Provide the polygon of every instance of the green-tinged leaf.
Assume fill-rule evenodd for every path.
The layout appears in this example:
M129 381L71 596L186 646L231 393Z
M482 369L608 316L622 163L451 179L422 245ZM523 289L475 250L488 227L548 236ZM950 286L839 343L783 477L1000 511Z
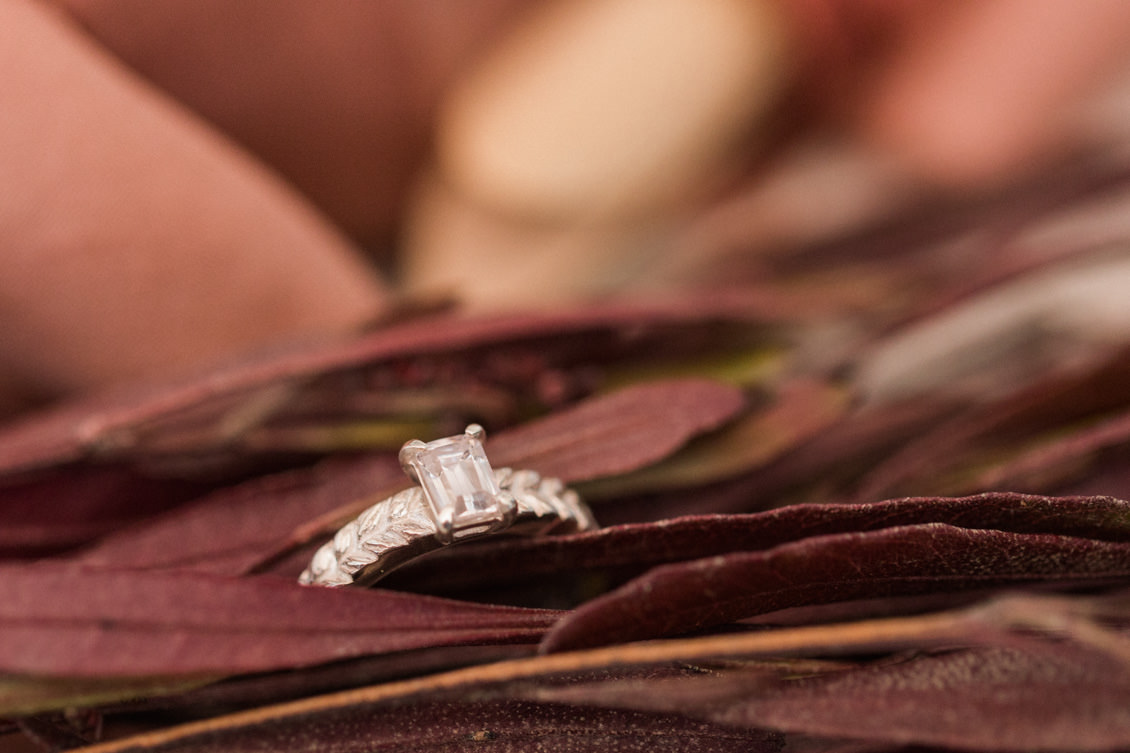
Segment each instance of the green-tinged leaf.
M708 354L667 362L637 365L627 364L614 366L608 369L602 387L606 389L622 387L631 384L668 379L697 377L709 379L748 389L761 386L780 377L788 361L788 350L780 346L762 345L747 349Z
M175 695L191 691L218 680L221 676L177 677L123 677L119 678L51 677L2 674L0 678L0 715L13 717L71 708L89 708L121 703L135 699Z

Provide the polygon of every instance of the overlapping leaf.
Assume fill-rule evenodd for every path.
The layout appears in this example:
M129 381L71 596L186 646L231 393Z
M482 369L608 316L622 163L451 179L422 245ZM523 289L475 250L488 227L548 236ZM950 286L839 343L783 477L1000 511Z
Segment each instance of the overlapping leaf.
M536 698L652 710L667 709L734 726L766 729L820 739L866 741L869 746L929 745L947 749L1005 751L1119 750L1130 738L1130 679L1126 668L1103 653L1071 645L1029 642L1020 647L981 647L927 654L870 665L832 665L819 671L810 667L789 677L787 664L774 674L761 667L731 667L671 680L618 681L536 689L530 693Z
M120 528L191 499L207 487L203 485L148 477L121 466L75 468L66 473L53 474L0 488L0 558L14 558L50 555L81 545Z
M11 674L89 677L191 676L250 672L307 665L359 655L441 645L534 640L557 618L557 613L451 602L428 597L380 591L311 588L273 577L246 579L176 571L92 570L71 564L40 563L2 566L0 584L0 671Z
M691 632L786 608L861 598L878 598L1018 585L1035 582L1103 582L1130 577L1130 545L1046 534L1020 534L961 528L937 522L862 532L815 537L760 552L737 553L660 567L606 595L592 600L556 624L542 643L543 650L556 651Z
M64 747L91 737L90 719L106 716L104 751L419 748L877 751L915 749L1103 751L1130 748L1130 608L1130 504L1106 496L1056 497L996 493L953 499L935 495L997 489L1130 494L1125 466L1128 352L1117 334L1082 344L1022 337L1014 358L999 359L899 402L867 389L868 359L907 332L1032 274L1053 275L1064 260L1100 257L1095 239L1123 241L1117 222L1074 236L1061 231L1096 206L1125 204L1126 170L1084 171L987 203L929 211L904 225L783 255L745 257L760 279L744 292L684 296L653 304L609 304L556 313L468 318L449 312L387 326L350 340L268 355L176 385L133 390L56 411L0 433L0 554L13 561L0 566L0 706L19 722L0 727L0 745L17 730ZM397 571L376 591L302 588L292 582L311 551L342 521L406 484L392 452L406 438L456 432L470 419L487 424L491 460L577 481L612 527L590 533L530 540L497 537L441 551ZM932 375L914 359L898 369ZM931 496L875 502L905 492Z
M516 660L330 694L193 722L93 747L88 753L117 753L139 749L211 751L237 749L267 738L285 747L278 729L301 735L301 729L330 730L341 719L374 719L476 703L498 704L521 717L539 712L514 701L548 702L573 715L573 728L584 739L585 719L599 719L616 729L615 719L635 719L650 729L655 739L686 728L686 720L724 719L731 734L760 750L762 743L828 750L862 746L876 750L897 750L908 744L996 750L1008 739L1032 741L1032 749L1065 749L1061 742L1074 734L1069 750L1105 750L1126 746L1130 733L1121 707L1126 691L1124 666L1130 654L1127 637L1102 625L1130 625L1125 592L1109 597L1006 597L954 612L620 646ZM909 647L934 650L920 657L830 661L781 658L801 652L826 656L872 654ZM366 725L330 732L350 750L390 734L381 720L379 730ZM651 712L652 716L589 715L594 707ZM1054 697L1086 687L1087 692L1053 710L1047 706ZM465 742L490 742L494 728L478 726ZM1056 724L1045 738L1032 725L1043 712ZM979 701L985 705L967 716L950 712ZM530 729L517 718L497 731ZM636 744L641 728L619 739ZM615 750L615 741L601 740Z
M784 746L780 734L691 719L687 716L517 700L446 699L375 709L347 709L336 713L284 720L223 735L219 742L204 736L181 740L175 749L189 753L220 750L232 751L289 750L319 746L332 739L334 751L413 750L470 751L488 749L518 753L532 750L565 753L599 750L620 751L634 750L717 753L774 753Z
M611 304L549 314L518 314L474 319L449 315L408 321L350 340L271 353L175 384L157 384L84 400L29 419L0 432L0 475L69 463L88 457L110 458L254 451L256 432L268 426L291 427L311 411L344 409L347 425L355 425L365 414L359 396L370 394L396 407L397 390L445 385L461 399L455 404L467 410L466 397L476 386L492 383L505 390L514 410L521 410L521 399L558 403L575 391L584 392L594 375L578 373L574 385L566 371L607 369L617 362L633 366L690 358L750 345L734 341L732 328L763 333L761 323L781 317L768 303L739 294L702 296L638 305ZM441 403L421 406L432 418L446 406ZM382 441L396 446L408 437L386 435ZM366 410L387 416L388 405L375 405ZM319 425L334 425L333 416L324 416ZM420 408L406 407L418 417Z
M987 405L958 413L949 420L937 423L932 429L868 472L856 494L863 499L924 486L947 493L962 493L1000 487L1002 483L1014 482L1008 488L1027 491L1055 490L1077 475L1078 462L1104 446L1118 446L1118 431L1091 427L1105 415L1119 412L1130 396L1130 352L1120 349L1103 358L1079 364L1069 372L1056 375ZM1041 446L1063 443L1066 452L1042 450ZM1025 459L1028 454L1044 452L1048 455ZM1064 438L1065 426L1073 430ZM1070 439L1078 433L1081 439Z
M394 576L390 582L452 594L489 585L533 581L559 573L598 573L604 580L619 573L636 573L655 566L746 552L762 552L785 544L812 541L818 538L937 524L966 529L976 529L1023 534L1051 534L1107 542L1130 543L1130 503L1110 498L1054 498L997 492L965 498L912 498L869 504L798 505L750 515L691 516L643 524L627 524L575 536L505 541L457 548L436 554ZM821 544L809 544L816 552Z
M257 480L221 491L149 524L108 538L79 557L85 563L156 567L188 567L215 572L244 572L283 552L319 537L325 537L353 515L408 484L394 456L380 455L323 465ZM742 395L736 388L705 380L682 379L625 388L487 440L496 464L536 468L546 475L556 475L569 482L629 471L664 458L693 436L726 421L742 407Z

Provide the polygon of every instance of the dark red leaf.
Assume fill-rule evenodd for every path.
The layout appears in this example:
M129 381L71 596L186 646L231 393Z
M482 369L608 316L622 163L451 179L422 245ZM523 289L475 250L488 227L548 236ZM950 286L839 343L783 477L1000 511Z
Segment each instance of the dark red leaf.
M85 544L105 534L164 511L199 494L203 486L187 482L151 479L120 466L71 468L17 484L0 485L0 558L41 556L53 554Z
M853 670L785 683L767 692L763 690L707 713L708 718L731 724L747 724L814 735L898 744L933 745L946 748L986 750L1105 751L1130 746L1130 676L1125 665L1111 662L1109 657L1068 645L1036 644L1021 650L1001 648L975 648L934 656L918 656L903 663Z
M734 491L720 490L714 495L727 500L712 510L718 512L746 512L761 499L777 506L787 503L819 503L842 497L857 484L859 477L959 408L955 403L930 396L904 403L868 406L861 410L852 411L808 441L734 485ZM710 490L699 496L700 504L710 504ZM881 497L869 497L858 501L870 501Z
M221 491L146 525L108 538L80 557L88 564L158 567L178 566L214 572L241 573L295 546L328 535L348 518L409 484L393 456L381 455L368 458L329 462L317 467L264 478ZM707 380L686 379L627 387L487 439L487 447L495 466L530 467L570 482L637 468L671 453L695 434L718 425L739 410L744 402L738 389Z
M983 470L973 483L985 487L1028 489L1056 489L1093 474L1103 455L1119 457L1130 444L1130 412L1121 412L1098 423L1040 443L1021 452L1017 456Z
M620 497L628 494L671 489L685 490L736 477L765 466L817 436L844 416L851 397L844 389L820 380L798 378L781 383L766 400L720 431L694 443L664 464L642 468L632 473L589 484L584 491L599 498Z
M627 524L579 535L468 544L438 553L391 576L388 583L445 593L538 579L562 573L634 574L652 566L737 552L762 550L812 537L938 522L970 529L993 529L1018 533L1044 533L1119 542L1130 542L1130 503L1109 498L1046 497L1001 493L961 498L914 498L859 505L798 505L750 515L694 516L643 524Z
M590 601L557 623L542 642L543 651L559 651L684 633L734 621L783 608L863 598L898 596L1045 582L1068 582L1130 577L1130 544L1043 534L1020 534L991 530L971 530L938 522L861 532L812 537L759 552L739 552L658 567L614 591Z
M718 323L745 323L778 319L768 303L738 292L727 295L694 295L653 303L592 305L562 312L509 314L478 318L444 315L397 324L348 341L308 345L256 357L176 383L136 386L69 404L11 425L0 433L0 475L73 462L89 456L120 457L171 445L193 450L224 449L232 439L232 424L252 426L296 400L296 391L313 378L402 359L521 344L543 351L549 342L577 341L575 360L585 353L584 343L600 335L618 341L622 348L650 333L654 334L681 327L694 331ZM209 430L192 446L170 438L201 431L202 426Z
M451 700L430 700L409 705L366 706L279 719L247 727L213 732L205 730L178 738L173 745L148 743L144 738L99 746L100 752L158 750L185 753L236 753L267 750L280 752L317 750L332 753L365 753L378 750L407 751L541 751L567 753L586 751L631 751L727 753L775 753L783 747L781 735L689 719L684 716L571 705L510 700Z
M1020 647L978 647L863 666L845 664L795 669L789 664L740 666L682 676L515 689L518 695L561 702L599 703L610 707L682 713L727 724L786 732L791 746L795 734L824 739L811 741L814 750L836 750L833 740L850 740L869 745L926 745L952 749L1000 751L1033 750L1060 751L1100 751L1121 749L1130 744L1130 671L1108 656L1070 644L1028 640Z
M317 694L393 681L408 677L429 675L464 667L529 657L536 654L536 646L531 644L490 644L442 646L393 652L284 671L237 676L169 696L162 696L128 701L107 710L136 713L144 711L211 710L223 711L285 701Z
M1041 436L1062 434L1065 426L1083 426L1114 413L1121 413L1130 397L1130 349L1122 348L1102 358L1089 360L1064 373L1057 373L1026 388L988 404L957 412L951 419L940 422L868 472L855 492L856 499L867 499L926 490L939 494L960 494L986 490L983 485L1006 480L992 478L993 469L1006 463ZM1062 484L1063 466L1049 468L1046 479L1037 480L1032 476L1022 490L1034 492L1055 491Z
M1109 692L1103 679L1121 671L1130 657L1130 641L1111 627L1130 624L1125 591L1112 596L1008 597L951 613L804 628L736 633L683 640L651 642L518 660L368 687L198 721L100 745L97 753L158 749L179 750L231 741L270 739L274 748L286 749L287 741L275 740L280 730L294 730L296 726L328 724L337 719L380 718L389 710L410 719L415 710L514 700L565 703L579 722L594 706L660 712L655 718L678 731L687 718L743 713L749 704L772 703L780 695L852 676L893 668L896 679L901 671L897 656L864 665L848 656L910 648L944 650L967 646L1068 658L1081 653L1087 658L1058 682L1046 672L1032 678L1053 696L1096 662L1098 650L1106 667L1094 684L1080 683L1081 688ZM930 691L951 687L943 670L930 666L923 675L939 672L937 688L929 686L929 676L919 678L921 705L911 708L929 724L950 723L945 694ZM788 748L827 753L844 750L835 740L787 735ZM878 687L873 699L831 696L826 700L854 710L886 702L883 689ZM840 656L839 660L780 659L798 653ZM1109 715L1109 703L1098 703L1098 718L1081 720L1101 725ZM757 735L761 720L740 717L729 724L746 725ZM527 706L505 704L524 726ZM326 726L323 745L347 732ZM1015 723L1019 709L1006 707L1005 724ZM970 734L1000 735L998 730L973 730ZM1082 704L1076 703L1066 711L1068 719ZM873 750L876 741L859 738ZM791 723L781 723L784 730L798 729ZM413 730L430 740L427 729ZM857 720L857 727L866 727L868 720ZM1114 684L1126 687L1124 676Z
M93 742L91 737L82 735L60 718L50 717L27 717L16 721L16 725L25 736L39 745L43 751L59 751L77 747Z
M848 657L902 649L947 649L957 646L1024 648L1048 640L1069 642L1104 653L1116 667L1130 659L1130 642L1115 627L1130 624L1126 591L1097 596L1011 596L954 612L844 624L724 634L681 640L642 643L475 666L451 672L370 686L192 722L97 746L98 753L155 749L168 750L220 741L272 737L278 729L364 715L379 715L389 708L408 715L413 708L504 700L566 701L577 714L585 714L595 704L663 712L696 715L723 712L741 702L760 697L800 678L830 677L860 665L854 660L805 660L797 654ZM813 752L839 750L834 745L811 748ZM789 747L805 742L789 737Z
M349 504L365 507L403 488L408 482L394 456L380 455L349 459L332 459L312 468L266 476L219 491L147 523L109 536L76 557L88 565L149 568L176 567L220 574L237 574L246 572L278 550L293 532L317 517L331 514Z
M44 563L0 566L0 672L78 677L233 674L304 666L367 654L455 644L530 642L537 639L559 615L552 612L452 602L431 597L370 590L305 587L270 576L249 579L170 571L91 570L71 565Z
M713 429L735 416L745 403L741 391L722 383L701 379L680 379L641 384L620 390L501 434L489 444L492 462L499 466L530 467L547 476L557 476L570 483L623 473L649 465L669 455L697 434Z

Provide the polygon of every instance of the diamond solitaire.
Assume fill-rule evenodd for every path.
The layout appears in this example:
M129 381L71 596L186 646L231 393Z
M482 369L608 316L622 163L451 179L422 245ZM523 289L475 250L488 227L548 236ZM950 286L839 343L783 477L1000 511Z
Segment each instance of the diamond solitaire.
M501 490L485 454L483 446L484 430L478 424L470 424L463 434L428 442L413 440L404 445L399 456L401 464L407 474L419 483L436 522L441 540L449 541L488 532L510 525L516 512L514 496Z

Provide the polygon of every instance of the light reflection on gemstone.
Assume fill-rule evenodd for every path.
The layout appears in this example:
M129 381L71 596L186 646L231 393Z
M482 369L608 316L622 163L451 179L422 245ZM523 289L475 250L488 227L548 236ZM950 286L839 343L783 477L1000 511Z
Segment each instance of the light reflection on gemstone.
M406 458L407 463L414 469L437 521L445 518L445 511L449 511L456 534L477 532L501 519L502 513L498 498L500 491L480 441L469 433L428 442Z

